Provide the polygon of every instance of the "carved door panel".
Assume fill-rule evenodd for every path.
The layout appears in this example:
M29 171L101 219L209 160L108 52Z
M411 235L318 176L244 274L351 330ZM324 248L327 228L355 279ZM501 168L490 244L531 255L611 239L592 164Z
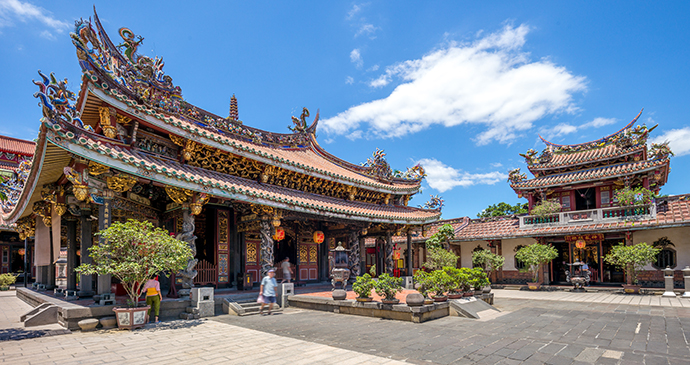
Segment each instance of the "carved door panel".
M253 282L257 282L261 279L260 276L260 268L261 270L260 261L260 240L254 240L246 239L245 268L246 274L251 276Z
M298 255L299 263L299 281L318 280L318 245L314 243L300 243Z

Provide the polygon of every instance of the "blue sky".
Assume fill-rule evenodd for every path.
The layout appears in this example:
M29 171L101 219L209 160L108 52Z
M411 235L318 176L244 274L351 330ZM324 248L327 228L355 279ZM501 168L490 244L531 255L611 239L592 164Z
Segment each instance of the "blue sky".
M669 140L675 153L670 180L661 193L678 194L690 192L685 182L690 178L690 107L688 85L690 78L690 32L688 28L689 2L673 2L419 2L407 1L335 2L313 1L289 2L186 2L94 1L105 29L116 43L120 41L117 30L126 26L146 39L138 52L150 56L162 56L166 63L164 70L181 89L185 100L225 117L233 92L238 98L240 120L250 126L287 133L291 115L299 116L302 106L321 113L318 141L330 152L353 163L363 163L377 147L385 150L391 167L402 170L421 161L429 174L420 193L409 204L419 205L438 193L445 201L443 218L474 216L488 205L503 201L513 204L521 201L506 183L508 169L526 166L519 154L530 148L543 149L538 133L557 143L577 143L593 140L617 131L645 107L640 122L659 125L651 140ZM79 90L80 71L69 35L75 20L92 16L92 2L0 0L0 133L24 139L36 138L41 112L33 96L38 69L69 80L70 89Z

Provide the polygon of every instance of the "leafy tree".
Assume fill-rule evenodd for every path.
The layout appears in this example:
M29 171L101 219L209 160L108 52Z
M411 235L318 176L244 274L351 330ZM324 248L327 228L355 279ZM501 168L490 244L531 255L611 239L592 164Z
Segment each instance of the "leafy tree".
M630 246L627 246L621 243L613 247L610 252L604 258L605 261L624 270L628 280L633 282L636 284L638 281L637 276L644 266L649 264L655 261L657 255L661 249L652 247L645 242Z
M443 248L427 247L427 261L423 265L427 268L433 270L439 270L446 266L455 267L457 264L458 256L451 252Z
M526 265L525 269L532 272L534 282L537 282L539 277L539 267L543 264L547 263L554 259L558 256L558 251L550 245L547 245L536 243L524 247L517 251L515 257Z
M473 252L472 257L472 261L475 266L478 266L483 268L485 272L490 273L499 269L502 267L505 261L505 258L499 255L493 253L485 249L481 249Z
M531 214L542 218L555 213L560 212L562 207L560 203L554 199L552 200L546 200L541 202L532 208Z
M517 203L515 206L502 202L497 204L493 204L477 214L477 218L484 218L502 216L528 213L528 203Z
M89 255L93 260L93 264L82 264L74 270L83 274L113 275L121 281L130 299L130 305L136 307L146 281L161 272L176 272L185 268L188 262L193 256L191 248L184 242L171 237L167 230L155 227L150 222L131 219L124 223L116 221L106 229L95 234L103 237L103 242L89 248Z
M426 240L426 244L427 248L433 247L436 248L448 248L450 244L450 240L455 238L455 234L454 229L450 224L445 224L440 227L438 231L432 235L429 239Z

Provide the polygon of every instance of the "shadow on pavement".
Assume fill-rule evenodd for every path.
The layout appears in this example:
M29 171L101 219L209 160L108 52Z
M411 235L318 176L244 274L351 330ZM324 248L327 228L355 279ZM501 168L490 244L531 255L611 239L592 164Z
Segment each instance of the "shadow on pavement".
M9 329L0 329L0 341L6 341L21 340L40 337L67 334L72 332L66 329L48 330L29 330L21 328L11 328Z

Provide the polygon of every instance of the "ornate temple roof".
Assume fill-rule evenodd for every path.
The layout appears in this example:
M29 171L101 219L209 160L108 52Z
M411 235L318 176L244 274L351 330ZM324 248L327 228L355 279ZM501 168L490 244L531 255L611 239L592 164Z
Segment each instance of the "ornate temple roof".
M24 140L16 138L5 136L0 135L0 152L5 152L29 157L33 156L36 144L35 142L31 141Z
M559 174L547 175L511 184L512 188L517 190L559 186L577 183L581 183L621 177L633 174L651 171L661 168L668 169L669 159L662 160L653 160L625 163L603 166L590 169L580 170Z

